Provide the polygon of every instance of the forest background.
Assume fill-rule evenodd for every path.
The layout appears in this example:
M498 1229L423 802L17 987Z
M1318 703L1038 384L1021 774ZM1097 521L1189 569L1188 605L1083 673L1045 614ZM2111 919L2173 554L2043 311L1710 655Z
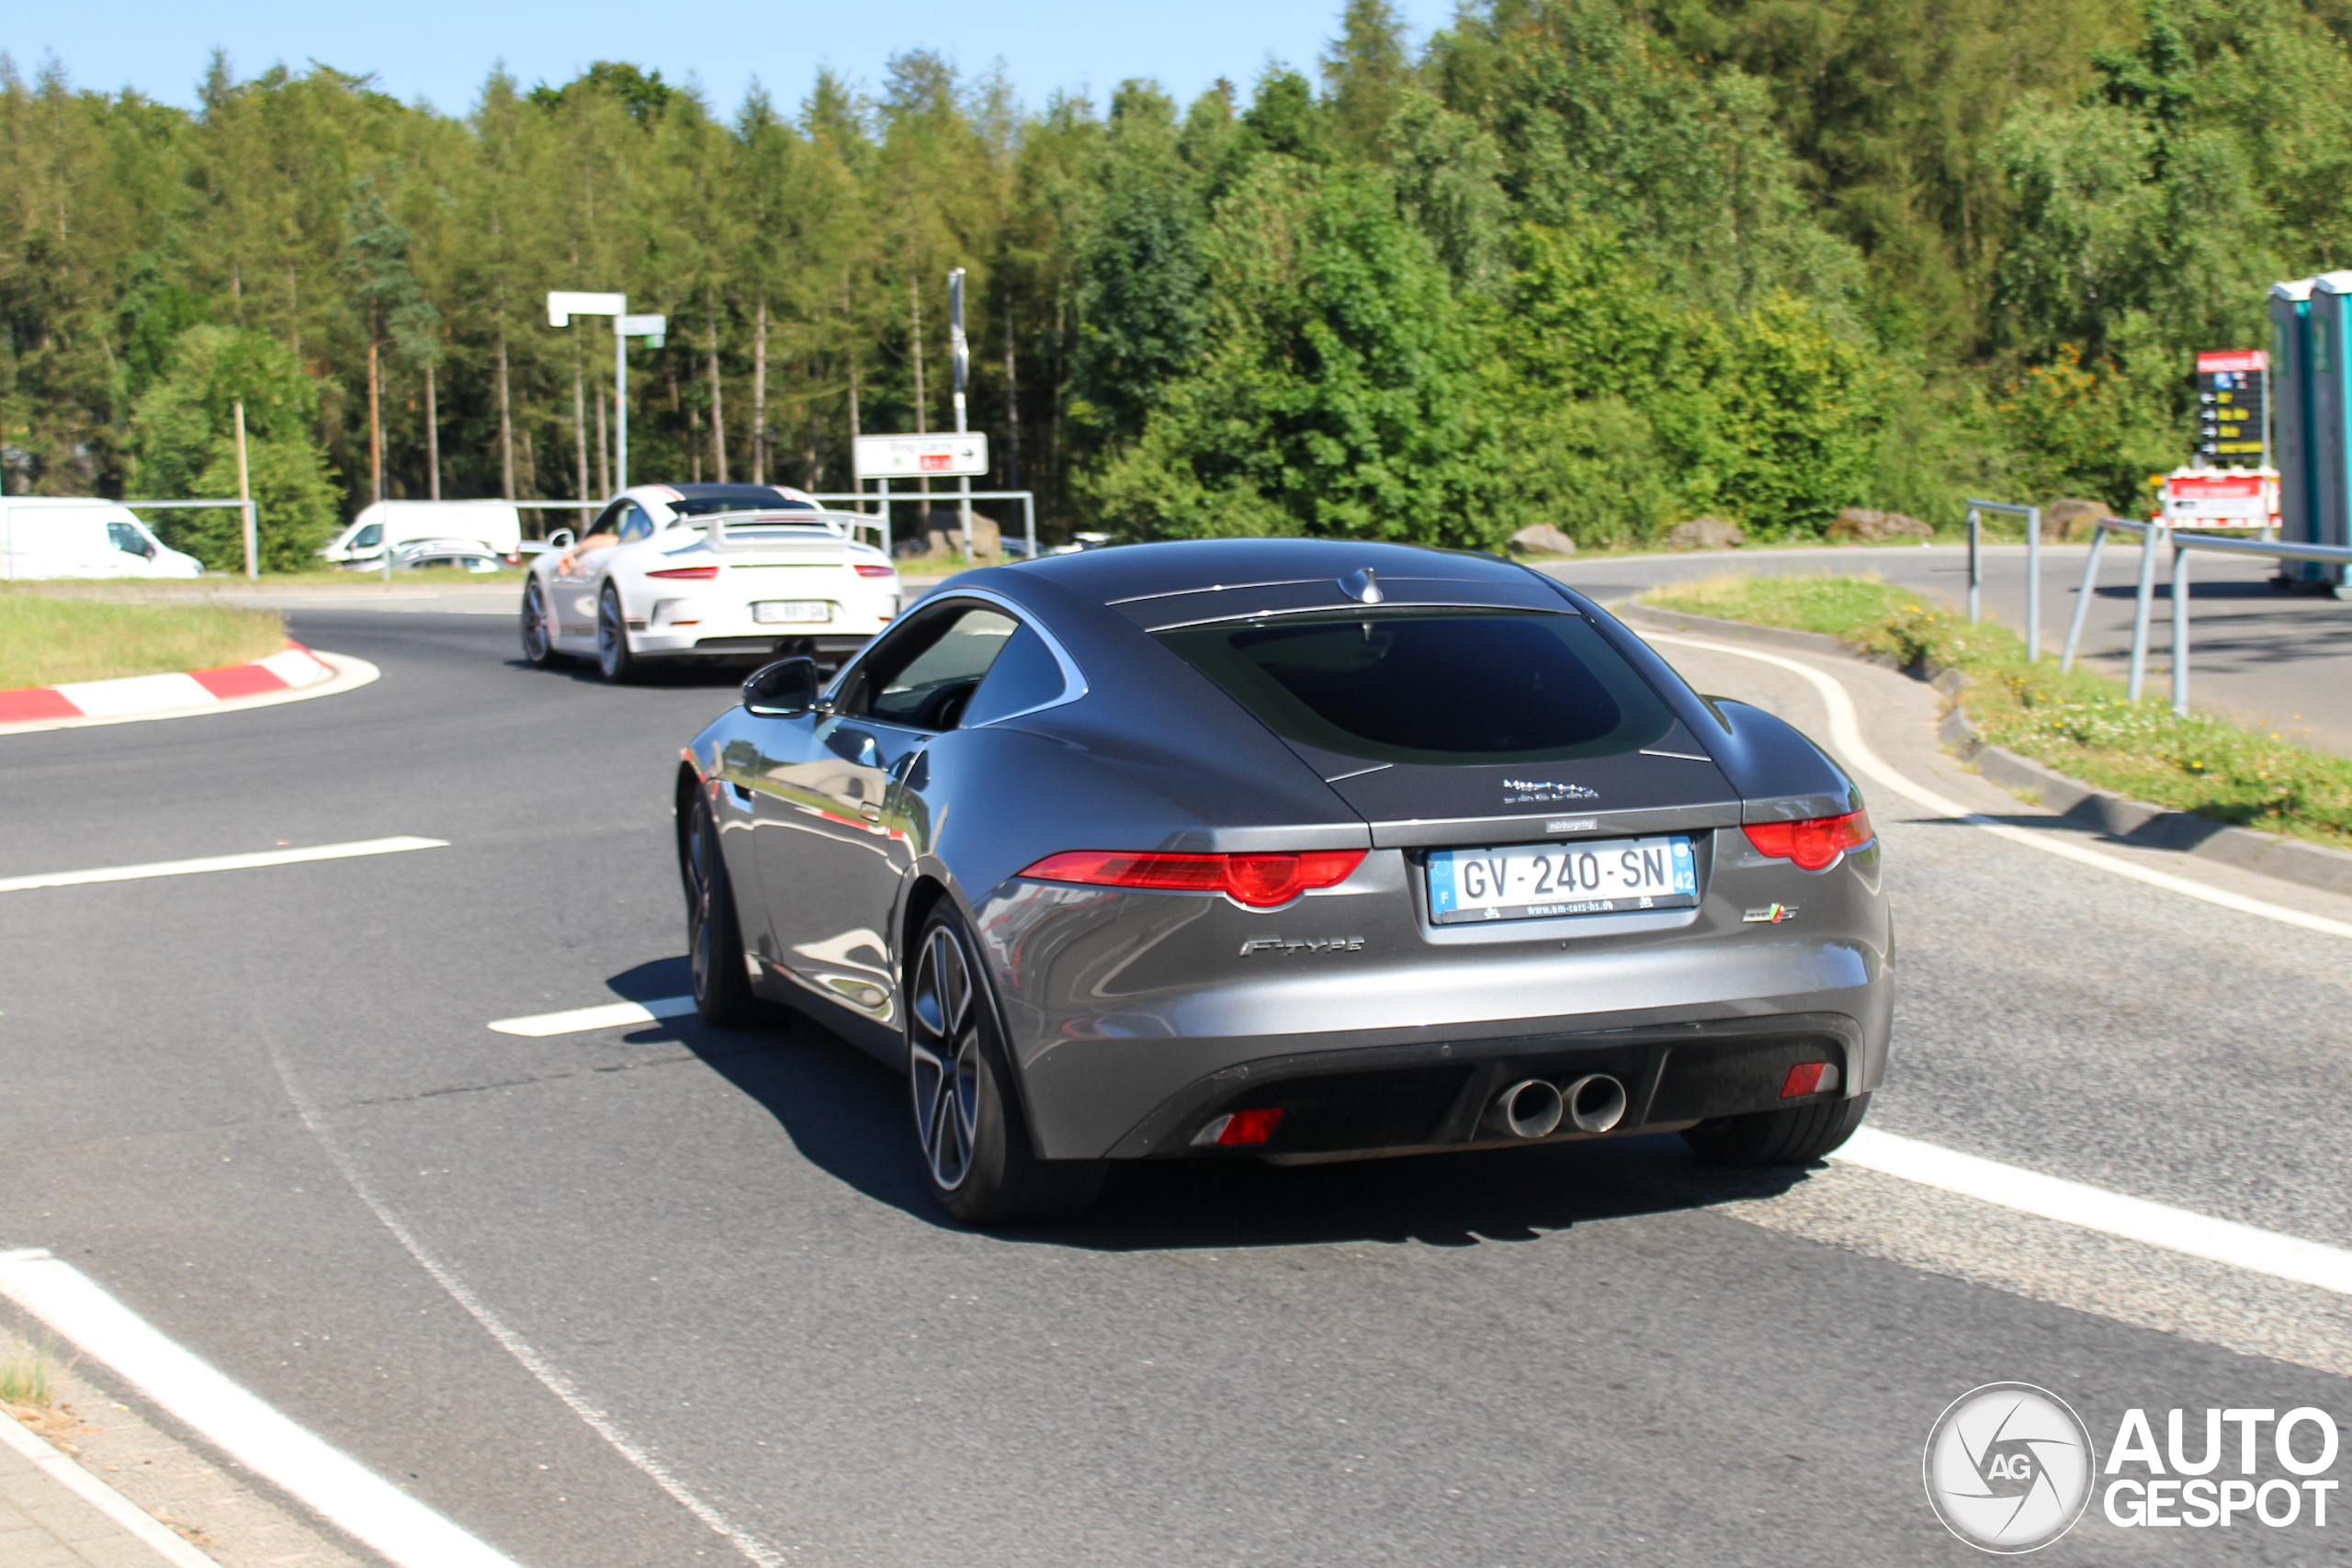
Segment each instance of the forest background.
M548 288L616 290L671 323L665 347L631 351L630 476L848 487L852 433L949 428L944 275L968 269L973 424L994 441L993 486L1035 489L1047 537L1096 527L1128 538L1299 532L1491 547L1528 523L1553 523L1587 546L1635 544L1693 514L1727 517L1765 539L1815 535L1844 506L1868 503L1951 525L1964 494L2143 504L2146 477L2189 456L2194 352L2265 343L2264 289L2352 257L2352 3L2325 0L1474 0L1417 49L1383 0L1351 0L1315 75L1279 65L1179 106L1147 80L1025 107L1002 73L969 78L933 52L899 54L871 94L822 71L790 110L757 89L730 111L623 62L529 88L495 71L463 118L398 101L322 64L240 80L216 58L195 110L75 88L55 61L29 80L0 56L0 473L10 494L233 495L231 401L243 400L269 565L292 568L369 497L602 497L611 482L609 328L546 325ZM167 519L175 542L232 565L231 512Z

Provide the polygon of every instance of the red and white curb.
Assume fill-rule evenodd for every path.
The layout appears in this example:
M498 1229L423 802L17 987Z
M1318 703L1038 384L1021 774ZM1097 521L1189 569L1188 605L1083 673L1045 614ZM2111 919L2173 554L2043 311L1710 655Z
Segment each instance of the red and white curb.
M340 655L317 653L291 642L284 650L265 660L232 667L0 691L0 734L224 711L330 694L369 682L380 673L371 663Z

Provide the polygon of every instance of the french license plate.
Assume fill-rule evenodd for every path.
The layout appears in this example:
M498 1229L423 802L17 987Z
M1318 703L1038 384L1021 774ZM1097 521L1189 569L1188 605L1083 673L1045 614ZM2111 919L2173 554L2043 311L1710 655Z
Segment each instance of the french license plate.
M1683 834L1546 844L1432 851L1425 871L1433 922L1442 924L1691 907L1698 903L1692 840Z
M815 601L770 601L752 603L751 606L752 619L755 624L823 622L831 620L833 607L830 602Z

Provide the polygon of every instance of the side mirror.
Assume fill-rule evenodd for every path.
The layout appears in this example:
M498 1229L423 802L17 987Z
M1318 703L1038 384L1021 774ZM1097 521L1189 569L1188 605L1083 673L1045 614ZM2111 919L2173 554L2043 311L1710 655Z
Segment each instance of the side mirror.
M816 705L820 683L819 669L813 659L803 657L776 660L757 670L742 684L743 706L758 716L789 716L808 711Z
M552 551L560 551L568 548L576 542L576 536L571 528L559 528L546 540L546 549Z

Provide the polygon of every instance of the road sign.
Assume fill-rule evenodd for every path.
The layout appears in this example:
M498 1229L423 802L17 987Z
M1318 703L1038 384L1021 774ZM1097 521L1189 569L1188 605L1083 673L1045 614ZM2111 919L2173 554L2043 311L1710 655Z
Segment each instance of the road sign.
M854 469L857 479L897 479L984 475L989 468L988 438L984 433L955 433L936 434L859 435L854 441Z
M547 297L549 325L567 326L572 314L588 315L620 316L626 311L626 296L620 293L571 291L549 291Z
M2173 526L2203 530L2217 528L2268 528L2277 522L2278 475L2274 469L2232 468L2182 468L2162 477L2161 499L2163 521Z
M616 332L625 336L642 336L650 339L650 346L656 348L663 347L666 332L666 316L660 314L623 314L616 317Z
M2198 457L2206 463L2229 465L2259 464L2267 462L2267 386L2268 357L2264 350L2204 353L2198 355L2199 426Z

